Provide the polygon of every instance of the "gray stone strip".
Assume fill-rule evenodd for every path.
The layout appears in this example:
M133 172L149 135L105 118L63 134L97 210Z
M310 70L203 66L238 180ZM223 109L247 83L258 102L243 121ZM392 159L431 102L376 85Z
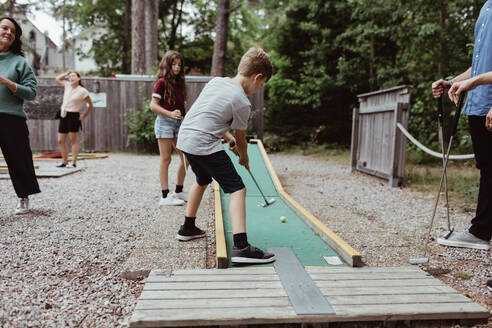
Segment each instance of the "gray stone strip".
M297 314L302 315L335 314L334 310L321 292L305 269L290 248L283 247L279 248L268 248L268 252L274 253L276 258L274 267L291 302Z

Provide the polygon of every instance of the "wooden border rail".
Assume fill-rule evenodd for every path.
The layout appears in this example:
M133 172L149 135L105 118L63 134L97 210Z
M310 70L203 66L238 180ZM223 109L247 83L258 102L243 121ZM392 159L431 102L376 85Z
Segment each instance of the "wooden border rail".
M355 267L363 266L362 255L354 249L325 225L317 218L296 201L286 192L285 192L264 148L263 143L257 139L253 139L249 142L257 144L270 176L280 197L302 220L332 248L337 252L348 265ZM216 264L219 269L227 268L228 263L225 236L224 231L220 197L220 186L214 181L215 205L216 244Z

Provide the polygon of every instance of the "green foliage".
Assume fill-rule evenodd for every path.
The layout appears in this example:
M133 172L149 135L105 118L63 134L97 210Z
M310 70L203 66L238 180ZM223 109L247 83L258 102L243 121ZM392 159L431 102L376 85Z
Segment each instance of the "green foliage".
M455 204L462 210L468 212L473 212L475 209L479 186L479 173L474 167L474 161L466 161L464 162L451 163L448 167L448 183L449 199L450 203ZM409 163L406 168L405 185L411 188L415 188L430 195L434 195L439 186L442 170L442 160L435 160L432 162L429 161L426 165Z
M158 50L160 58L167 50L173 49L182 53L185 61L185 70L208 75L210 71L214 42L216 2L199 0L195 1L185 0L159 0L158 27ZM93 45L90 53L80 55L94 58L99 68L100 75L107 76L114 72L129 73L129 67L131 52L129 45L131 41L130 36L125 34L126 0L80 0L69 6L72 13L72 23L85 29L95 26L101 26L107 29L107 33L93 39ZM230 17L226 67L227 75L235 75L238 62L244 52L259 39L260 25L253 11L240 0L231 0L231 12Z
M337 60L340 56L340 50L333 46L336 35L342 33L347 21L348 15L343 4L335 2L296 0L284 5L285 18L279 17L275 18L281 23L272 32L272 36L266 39L274 50L270 52L275 68L275 74L266 86L267 103L265 120L267 129L273 133L283 135L288 143L295 143L307 141L315 130L322 128L323 132L317 142L335 142L348 143L350 139L350 123L351 111L342 107L345 102L352 100L347 88L339 86L336 81L337 69Z
M127 140L127 146L133 143L136 145L139 150L143 150L147 152L155 153L158 148L154 130L155 114L150 109L150 100L147 100L142 104L142 108L138 108L134 111L130 111L124 114L126 122L125 123L129 129L129 132Z
M368 2L364 0L349 0L342 2L301 0L287 2L264 1L264 26L275 26L262 38L269 48L275 69L275 75L266 86L266 129L282 137L289 143L298 143L308 140L313 132L323 127L323 133L319 133L318 142L338 142L349 144L350 138L352 108L358 106L357 94L405 84L412 86L409 131L420 141L434 149L440 149L438 145L436 103L431 94L431 83L440 78L457 75L465 71L471 64L474 25L481 7L485 1L472 0L438 1L417 0L413 1L379 0ZM462 118L458 130L458 141L453 148L458 153L470 151L471 142L466 130L466 119ZM449 101L445 101L448 127L455 108ZM282 13L270 15L273 8ZM414 151L421 152L413 146L409 146ZM441 22L441 13L445 19Z
M8 3L9 5L8 0L0 2L0 13L2 16L6 14L7 14L8 5Z
M430 84L439 78L458 75L470 67L475 21L485 0L412 0L348 0L344 1L302 0L281 1L277 0L230 0L226 70L228 76L234 75L241 56L251 45L260 45L268 51L274 64L274 75L265 88L266 104L265 122L267 131L278 136L273 145L294 144L339 143L347 145L350 141L352 109L358 105L357 94L404 84L412 85L409 130L419 141L435 150L439 150L436 117L436 102L432 97ZM159 0L159 15L158 32L160 56L169 49L176 49L184 55L186 72L209 74L214 40L217 1ZM94 40L90 56L94 57L103 75L124 70L128 65L130 56L129 37L124 35L126 7L126 0L67 0L74 24L85 28L101 25L108 29L108 33ZM466 119L461 119L453 152L460 153L471 151L471 142L466 129ZM448 126L455 108L449 101L445 101L446 122ZM429 157L409 143L410 150L425 163ZM62 0L49 0L59 5Z

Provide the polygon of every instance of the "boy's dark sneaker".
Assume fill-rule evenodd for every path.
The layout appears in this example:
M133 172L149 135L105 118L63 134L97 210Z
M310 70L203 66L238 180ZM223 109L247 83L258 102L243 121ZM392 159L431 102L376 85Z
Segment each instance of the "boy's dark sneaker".
M487 286L488 290L492 292L492 279L489 279L487 282Z
M58 168L62 168L67 166L67 164L65 163L59 163L59 164L55 166Z
M251 245L249 245L242 249L236 248L238 247L233 246L232 251L231 261L234 263L248 263L252 264L265 263L269 263L275 261L275 257L273 253L263 252L262 250L255 247Z
M176 237L178 240L183 241L188 241L190 240L204 237L206 234L206 232L196 227L193 227L193 229L186 229L185 230L184 225L182 225Z

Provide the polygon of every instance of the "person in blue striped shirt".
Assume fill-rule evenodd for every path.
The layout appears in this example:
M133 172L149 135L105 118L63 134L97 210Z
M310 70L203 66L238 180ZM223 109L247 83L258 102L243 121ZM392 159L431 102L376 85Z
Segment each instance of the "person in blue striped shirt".
M456 102L461 92L468 91L466 102L462 114L468 116L469 128L477 167L480 171L480 184L476 214L472 221L469 229L451 236L449 239L440 238L436 241L442 245L458 247L462 247L489 250L492 233L492 97L492 0L488 0L481 9L475 28L475 40L471 67L463 73L449 81L441 80L435 81L432 85L433 95L437 98L446 91L451 100Z

